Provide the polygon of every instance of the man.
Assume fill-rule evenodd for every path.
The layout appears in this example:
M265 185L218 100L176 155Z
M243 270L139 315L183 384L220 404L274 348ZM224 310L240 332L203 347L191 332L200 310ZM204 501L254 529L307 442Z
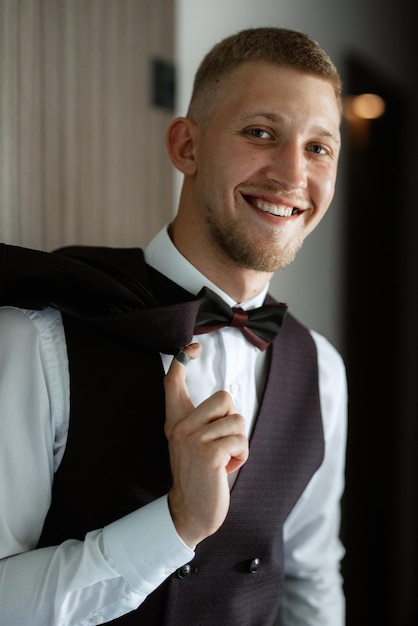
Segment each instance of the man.
M72 248L50 254L2 246L0 381L1 422L0 459L0 621L2 626L99 624L116 620L121 624L272 625L278 615L282 625L343 626L344 606L339 565L343 552L339 539L339 508L344 472L346 384L342 359L324 338L302 326L266 294L272 273L286 266L327 211L333 197L340 146L341 84L334 66L321 48L306 35L281 28L248 29L221 42L205 57L198 71L187 117L174 119L167 132L167 147L174 166L185 176L177 216L146 248L142 251ZM265 299L275 314L261 343L246 323ZM219 294L227 304L228 325L220 319L224 303L215 300ZM210 302L217 308L211 320Z

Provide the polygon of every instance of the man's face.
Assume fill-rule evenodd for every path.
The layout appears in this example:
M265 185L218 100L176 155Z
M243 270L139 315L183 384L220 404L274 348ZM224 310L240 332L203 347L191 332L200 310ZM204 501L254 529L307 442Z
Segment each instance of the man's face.
M263 272L273 272L291 262L306 236L311 232L323 217L333 199L340 145L340 114L333 87L323 79L269 63L257 61L242 64L229 78L222 79L219 88L221 94L206 123L197 127L195 141L196 170L195 175L194 218L209 240L212 251L240 266Z

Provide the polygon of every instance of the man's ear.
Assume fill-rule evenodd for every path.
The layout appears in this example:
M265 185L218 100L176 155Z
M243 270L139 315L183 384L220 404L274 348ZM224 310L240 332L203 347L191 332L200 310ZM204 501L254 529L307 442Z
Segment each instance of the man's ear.
M180 116L172 121L166 133L166 145L171 161L176 168L185 175L193 175L196 171L196 161L195 157L196 139L196 133L197 129L195 123L191 120Z

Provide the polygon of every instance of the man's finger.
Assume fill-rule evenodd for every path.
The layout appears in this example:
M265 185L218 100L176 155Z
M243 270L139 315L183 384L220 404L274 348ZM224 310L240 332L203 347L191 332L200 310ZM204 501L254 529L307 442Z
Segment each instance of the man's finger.
M173 359L169 369L164 379L166 411L166 424L173 424L191 412L194 408L189 395L186 383L186 368L187 364L190 360L198 357L201 351L201 347L199 343L194 343L187 346L177 355Z

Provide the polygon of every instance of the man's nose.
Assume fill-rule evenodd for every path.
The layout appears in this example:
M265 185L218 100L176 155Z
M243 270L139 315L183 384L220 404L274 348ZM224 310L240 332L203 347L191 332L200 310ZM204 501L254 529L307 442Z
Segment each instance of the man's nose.
M302 189L306 188L308 176L307 173L307 161L306 154L301 146L295 143L286 143L278 146L273 149L270 154L271 159L266 174L269 179L277 183L285 190Z

